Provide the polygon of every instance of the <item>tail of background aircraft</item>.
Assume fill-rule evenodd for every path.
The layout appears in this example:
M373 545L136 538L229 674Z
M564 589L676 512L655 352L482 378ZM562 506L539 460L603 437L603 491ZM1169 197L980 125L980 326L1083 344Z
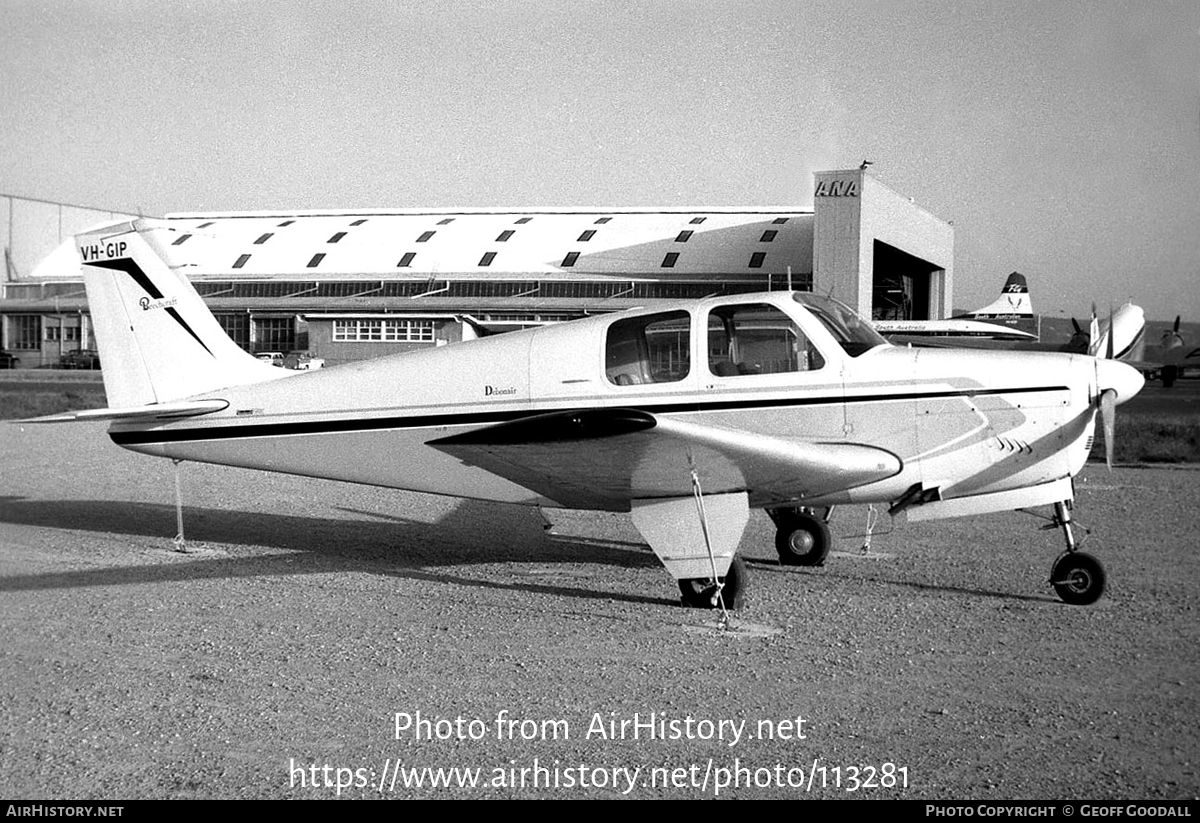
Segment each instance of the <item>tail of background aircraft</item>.
M1110 314L1110 318L1102 321L1098 318L1094 306L1088 329L1084 330L1075 318L1070 319L1075 330L1070 341L1063 347L1063 351L1128 362L1141 361L1144 357L1144 312L1140 307L1128 302ZM1110 341L1110 328L1113 332Z
M1089 346L1088 353L1095 356L1126 361L1141 361L1144 357L1144 311L1139 307L1128 302L1111 314L1109 320L1100 323ZM1096 325L1096 318L1093 312L1092 324Z
M289 376L289 372L256 360L228 337L189 281L168 267L155 237L167 231L146 220L139 219L83 233L75 239L82 263L88 302L101 359L104 383L110 409L168 403L232 385L240 385Z
M963 315L964 318L994 323L1034 334L1038 334L1037 321L1033 311L1031 298L1025 276L1015 271L1008 276L999 297L989 305Z

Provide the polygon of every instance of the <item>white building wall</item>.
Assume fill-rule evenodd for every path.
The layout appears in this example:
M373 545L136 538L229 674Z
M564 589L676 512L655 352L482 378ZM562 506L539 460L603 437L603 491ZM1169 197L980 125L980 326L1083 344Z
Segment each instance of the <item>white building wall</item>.
M922 259L938 270L930 279L930 318L945 318L951 314L953 267L953 227L913 203L861 169L816 172L814 187L815 216L813 290L821 294L830 294L855 308L862 316L871 317L874 279L874 243L880 241Z

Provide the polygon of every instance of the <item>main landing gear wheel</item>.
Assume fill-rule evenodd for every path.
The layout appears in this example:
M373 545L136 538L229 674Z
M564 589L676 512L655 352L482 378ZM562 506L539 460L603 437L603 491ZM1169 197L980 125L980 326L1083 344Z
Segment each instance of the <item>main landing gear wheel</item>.
M775 542L777 552L782 565L797 566L820 566L824 564L830 550L832 541L828 524L820 518L806 512L790 512L778 518Z
M1088 553L1076 552L1065 552L1055 561L1051 575L1051 583L1059 597L1066 603L1074 605L1089 605L1096 602L1103 594L1106 586L1106 576L1102 565L1098 559Z
M718 588L712 578L695 578L693 579L680 579L678 583L680 588L682 605L686 607L711 609L719 606L717 596ZM747 569L741 557L735 556L725 577L721 579L725 585L720 591L726 610L739 610L743 605L748 574Z

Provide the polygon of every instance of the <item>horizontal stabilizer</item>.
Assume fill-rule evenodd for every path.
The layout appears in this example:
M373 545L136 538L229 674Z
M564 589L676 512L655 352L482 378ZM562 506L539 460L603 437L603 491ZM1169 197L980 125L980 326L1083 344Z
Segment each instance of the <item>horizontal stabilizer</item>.
M51 423L114 420L137 420L170 419L203 415L220 411L230 406L227 400L213 399L211 400L184 401L114 409L110 408L76 411L14 421L20 423Z
M566 507L629 511L632 501L691 496L693 469L706 494L749 493L752 505L792 501L848 489L893 476L901 470L901 460L888 451L858 444L796 442L749 432L697 424L636 409L615 408L553 412L429 442L430 446L518 484Z

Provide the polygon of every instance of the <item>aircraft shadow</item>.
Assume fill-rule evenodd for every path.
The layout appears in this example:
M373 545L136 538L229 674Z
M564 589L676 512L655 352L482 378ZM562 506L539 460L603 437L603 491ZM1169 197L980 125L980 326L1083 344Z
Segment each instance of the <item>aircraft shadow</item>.
M647 604L675 605L674 599L589 589L585 573L575 586L556 580L554 566L575 563L631 568L659 568L659 562L644 544L578 535L558 535L544 531L539 517L530 509L465 499L437 522L425 522L390 513L338 507L357 518L345 519L184 506L184 530L190 547L250 546L286 550L285 554L251 557L214 556L214 551L171 554L172 562L0 577L0 592L266 576L283 576L352 571L472 587ZM175 528L175 507L166 504L99 500L44 501L0 496L0 523L149 540L168 553ZM745 562L764 571L870 582L919 590L1038 603L1060 602L1051 595L1028 595L842 573L831 567L838 559L819 569L783 567L776 561L747 557ZM546 564L537 581L506 582L480 579L440 570L487 563Z
M819 569L782 566L778 561L754 559L747 558L746 562L754 567L783 574L798 574L807 576L832 578L840 580L865 581L882 585L905 588L928 592L951 594L962 594L979 597L1044 604L1062 604L1058 598L1048 594L1044 595L1021 594L976 588L898 580L872 575L851 575L831 570L829 566L838 562L835 557Z
M639 603L674 604L675 600L586 589L586 573L580 586L557 585L554 565L572 563L655 569L660 564L648 548L634 544L545 533L535 513L516 507L463 499L458 507L433 524L366 512L375 520L341 519L263 512L247 512L185 506L184 531L190 547L251 546L287 550L286 554L252 557L214 556L213 550L174 555L179 561L0 578L0 592L110 585L354 571L475 587ZM105 500L51 501L0 496L0 523L154 540L168 551L175 529L175 511L173 505ZM538 582L501 582L443 572L438 569L489 563L548 564Z

